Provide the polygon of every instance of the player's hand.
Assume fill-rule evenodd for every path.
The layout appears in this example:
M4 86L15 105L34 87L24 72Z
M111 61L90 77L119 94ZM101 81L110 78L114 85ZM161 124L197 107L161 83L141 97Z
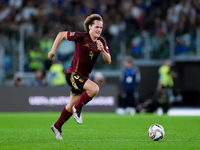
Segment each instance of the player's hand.
M56 54L51 52L51 50L48 54L48 58L53 59L53 58L55 55Z
M103 43L99 40L95 41L97 42L97 45L98 49L102 51L103 49L104 51Z

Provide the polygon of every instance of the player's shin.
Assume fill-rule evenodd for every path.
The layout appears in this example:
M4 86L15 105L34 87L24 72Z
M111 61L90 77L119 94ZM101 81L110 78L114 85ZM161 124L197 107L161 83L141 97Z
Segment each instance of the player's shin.
M91 102L92 98L88 96L87 92L85 90L82 94L81 98L80 99L76 105L75 107L77 110L81 110L84 104L85 106L90 100Z
M64 107L59 118L56 123L56 128L59 130L61 130L61 128L66 121L72 116L72 112L71 114L70 112L66 110L66 107Z

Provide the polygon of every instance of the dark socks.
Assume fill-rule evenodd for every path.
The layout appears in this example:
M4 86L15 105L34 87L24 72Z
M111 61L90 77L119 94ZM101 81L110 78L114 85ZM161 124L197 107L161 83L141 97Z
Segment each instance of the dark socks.
M82 94L82 95L80 99L76 105L75 107L77 110L81 110L84 104L85 106L92 98L88 96L88 95L85 90Z
M64 106L64 109L63 109L59 118L55 125L56 128L61 131L61 128L66 121L72 116L72 113L68 112Z

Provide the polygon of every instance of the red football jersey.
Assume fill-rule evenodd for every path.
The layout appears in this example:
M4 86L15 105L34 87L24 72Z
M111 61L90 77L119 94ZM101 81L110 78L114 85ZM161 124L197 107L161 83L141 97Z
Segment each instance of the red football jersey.
M90 74L95 63L100 53L100 50L98 50L97 45L97 43L91 40L89 33L85 33L75 32L68 31L67 35L67 39L70 41L74 41L75 43L75 47L74 56L70 66L67 71L64 72L70 73L73 71L74 71L88 78L89 78L89 74ZM108 53L109 53L109 49L104 38L100 37L97 39L99 40L103 43L104 47L104 50Z

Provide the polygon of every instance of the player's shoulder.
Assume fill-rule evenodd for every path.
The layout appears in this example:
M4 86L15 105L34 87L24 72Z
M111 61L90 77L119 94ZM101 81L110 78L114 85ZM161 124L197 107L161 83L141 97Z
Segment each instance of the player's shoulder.
M68 31L69 33L68 32L68 36L71 40L71 38L74 39L78 39L76 38L80 39L78 38L83 38L88 36L86 32L80 32L74 31L76 32L72 31Z
M86 37L90 35L89 34L85 32L75 32L75 34L82 37Z

